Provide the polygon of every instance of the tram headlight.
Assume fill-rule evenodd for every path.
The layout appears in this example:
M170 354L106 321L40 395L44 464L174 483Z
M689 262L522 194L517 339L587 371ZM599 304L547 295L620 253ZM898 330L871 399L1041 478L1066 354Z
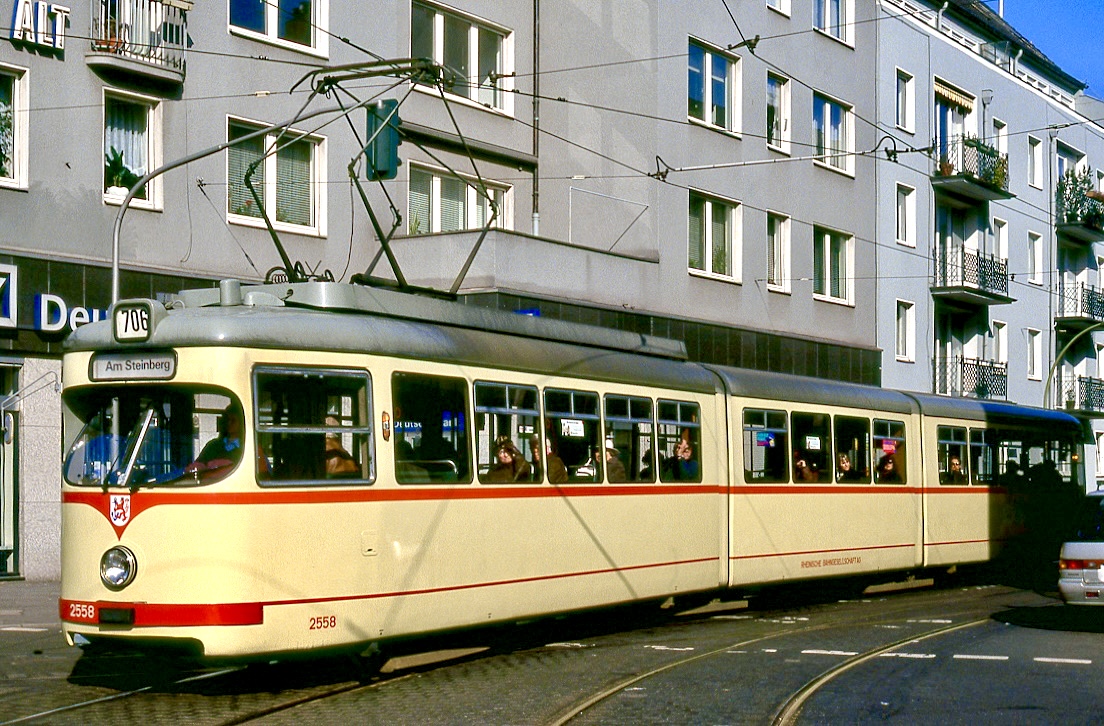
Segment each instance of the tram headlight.
M137 571L137 563L134 555L127 547L117 546L106 551L100 560L100 575L103 582L109 589L119 590L127 586L133 579Z

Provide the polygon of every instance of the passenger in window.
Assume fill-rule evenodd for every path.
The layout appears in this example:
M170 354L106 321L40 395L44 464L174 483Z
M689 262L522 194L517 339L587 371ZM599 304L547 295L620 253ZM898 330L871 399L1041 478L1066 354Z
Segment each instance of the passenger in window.
M651 449L646 450L641 458L641 467L639 475L639 479L642 481L655 481L654 468L654 461Z
M837 458L837 481L857 481L865 479L863 474L854 468L848 453L840 453Z
M681 438L676 446L674 455L664 463L668 474L667 479L673 480L696 481L700 479L700 465L694 458L693 447L687 438Z
M327 476L336 477L344 477L359 474L359 467L353 456L342 446L339 434L331 431L325 435L325 451L324 455L326 472ZM327 416L325 420L327 426L340 426L339 422L334 416Z
M235 465L241 460L242 454L243 414L236 406L231 405L224 410L220 418L219 435L212 439L204 446L196 460L184 468L186 473L196 473L202 475L202 472L217 470ZM259 461L264 457L257 456Z
M885 454L879 461L876 467L877 481L881 483L897 483L901 482L901 477L897 467L896 459L893 454Z
M541 472L540 467L542 459L546 459L549 483L561 483L569 481L567 469L563 461L554 451L553 443L550 438L547 443L545 457L541 457L539 436L532 436L529 440L529 446L533 463L533 481L540 481Z
M528 481L531 476L531 468L529 464L510 438L506 435L501 435L495 441L491 451L496 461L483 479L484 482L509 482Z
M619 457L620 452L611 442L607 442L605 449L605 457L608 481L612 483L617 482L624 482L628 480L628 476L625 468Z
M816 467L815 463L810 464L805 457L799 452L795 454L794 471L794 480L802 482L817 482L819 479L819 472Z
M948 463L948 470L943 474L942 483L947 484L967 484L967 478L965 473L962 468L961 459L957 456L951 456Z

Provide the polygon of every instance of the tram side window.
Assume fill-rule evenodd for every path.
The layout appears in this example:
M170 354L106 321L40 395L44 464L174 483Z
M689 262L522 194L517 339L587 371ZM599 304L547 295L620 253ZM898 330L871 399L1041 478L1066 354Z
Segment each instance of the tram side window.
M545 410L548 423L548 447L563 463L568 473L567 482L572 483L601 481L603 459L600 444L600 432L599 398L596 393L557 389L546 389L544 393Z
M830 438L830 417L826 414L795 412L791 414L791 429L793 433L794 482L831 481L832 453Z
M606 431L605 438L607 469L608 482L639 481L655 482L655 448L652 401L647 398L616 395L605 395L605 417Z
M370 383L367 372L339 369L263 367L254 372L254 391L258 445L258 476L266 486L305 482L324 483L335 480L364 482L374 480L374 461L370 422Z
M700 424L699 407L696 403L665 400L660 399L657 405L658 420L657 424L658 446L662 459L660 470L661 481L689 481L700 482L702 478L701 463L703 459L700 447Z
M543 480L537 387L501 383L477 382L474 386L477 446L477 466L480 482L539 482Z
M780 483L789 481L789 453L787 419L785 411L752 409L744 409L743 418L743 444L745 479L746 483Z
M975 482L981 484L991 484L996 480L997 466L997 449L995 432L985 429L972 428L970 432L970 460L969 467Z
M870 419L857 417L835 416L834 426L836 457L835 462L837 483L871 483L870 462Z
M873 446L876 458L875 469L875 483L883 483L902 484L907 482L905 424L901 421L875 419L873 423Z
M400 483L470 483L471 471L467 422L467 385L464 379L398 372L393 374L392 383L396 478Z
M969 470L967 453L967 431L965 427L939 426L937 430L937 453L940 485L964 485L969 483Z

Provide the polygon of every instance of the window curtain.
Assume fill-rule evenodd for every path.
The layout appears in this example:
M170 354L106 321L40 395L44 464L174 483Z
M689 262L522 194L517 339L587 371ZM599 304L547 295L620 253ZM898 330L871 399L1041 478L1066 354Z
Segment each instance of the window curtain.
M105 168L108 159L114 156L115 152L121 153L123 165L138 178L148 172L148 107L141 104L108 97L105 100L105 119L104 142ZM115 185L116 180L108 179L105 173L105 188ZM145 199L145 188L138 196Z
M726 205L714 202L712 206L712 228L711 232L712 252L712 272L723 275L729 275L729 241L728 226L729 209Z
M0 177L14 178L14 123L15 119L14 110L14 77L0 73Z
M249 165L261 159L264 153L264 136L228 148L228 213L256 217L263 216L244 182L244 178ZM265 167L261 162L251 177L251 182L264 200ZM231 124L229 137L232 142L252 132L252 128Z
M276 219L287 223L306 226L313 226L313 186L312 163L314 144L305 140L297 140L277 151L276 158L277 173L276 200Z

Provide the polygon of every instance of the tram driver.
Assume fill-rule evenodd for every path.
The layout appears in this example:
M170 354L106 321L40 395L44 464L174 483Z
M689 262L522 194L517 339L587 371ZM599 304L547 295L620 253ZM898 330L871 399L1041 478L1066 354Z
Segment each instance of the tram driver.
M217 470L236 465L242 458L243 414L240 408L232 404L221 413L219 425L219 435L207 442L196 459L184 469L185 473L200 475L204 472ZM257 461L268 461L260 456Z

